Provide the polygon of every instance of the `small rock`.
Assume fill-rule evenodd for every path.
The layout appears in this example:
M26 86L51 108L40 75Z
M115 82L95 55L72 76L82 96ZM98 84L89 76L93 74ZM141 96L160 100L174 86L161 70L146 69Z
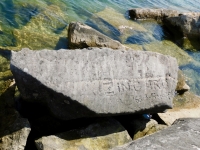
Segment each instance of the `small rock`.
M82 23L77 22L73 22L71 23L70 23L68 31L69 45L70 48L79 48L96 47L106 47L114 49L126 49L126 47L124 46L119 42L110 38L96 30Z

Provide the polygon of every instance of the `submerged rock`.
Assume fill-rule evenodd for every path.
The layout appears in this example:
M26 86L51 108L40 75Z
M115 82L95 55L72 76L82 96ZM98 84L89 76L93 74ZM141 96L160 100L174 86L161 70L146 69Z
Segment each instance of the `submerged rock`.
M72 48L79 48L96 47L106 47L114 49L125 49L125 46L124 46L119 42L110 38L94 29L89 26L86 25L82 23L77 22L73 22L69 24L68 35L69 47Z
M26 25L19 29L14 29L13 33L16 39L16 46L18 51L22 48L27 47L31 49L35 50L43 48L54 49L61 39L62 38L67 36L67 28L66 30L67 24L67 17L58 6L54 5L50 5L42 12L41 12L30 19L30 20ZM63 44L67 45L67 39ZM54 11L53 15L52 11Z
M146 44L143 46L144 50L150 51L157 52L161 53L165 55L169 55L176 58L178 62L179 65L184 65L189 63L193 61L193 58L190 56L184 51L175 44L173 42L166 40L164 40L160 42L158 41L156 42L152 42L148 44Z
M179 12L175 10L163 9L154 9L140 8L137 8L129 10L129 14L132 19L149 19L162 20L166 18L167 17L171 17L178 16Z
M79 149L86 150L97 150L99 149L108 150L116 146L121 145L122 145L131 141L132 140L128 133L116 120L112 119L101 119L97 122L93 124L92 124L87 127L80 129L73 130L63 133L60 134L43 137L35 141L38 150L44 150L53 149L66 150L64 149L71 150Z
M148 31L145 28L136 22L134 22L131 20L125 18L123 14L118 12L112 8L106 7L103 11L96 13L96 15L104 20L113 26L121 32L123 33L124 30L129 29L130 29L143 32Z
M24 100L29 101L42 103L48 107L52 113L58 118L66 120L84 117L101 116L108 115L106 116L121 114L142 112L146 113L155 112L161 112L168 108L171 108L177 81L177 74L178 68L176 60L174 58L157 53L140 51L114 50L107 48L88 48L90 49L76 50L67 50L51 51L47 50L37 51L33 51L25 49L19 52L12 52L11 65L11 69L16 80L17 85Z
M124 145L111 149L114 150L130 150L135 149L139 150L150 149L162 149L160 150L168 149L172 150L183 149L198 149L200 146L199 140L200 136L199 132L200 130L200 125L199 127L200 122L200 118L196 119L180 119L175 122L172 126L168 128L156 133L134 141Z

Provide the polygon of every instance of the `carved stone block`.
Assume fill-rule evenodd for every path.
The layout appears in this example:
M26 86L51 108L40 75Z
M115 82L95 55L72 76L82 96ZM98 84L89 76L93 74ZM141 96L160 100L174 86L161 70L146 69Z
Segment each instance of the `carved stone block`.
M17 85L23 98L28 101L37 102L42 103L47 106L54 115L62 119L71 119L83 117L99 116L141 112L141 113L148 112L160 112L172 107L172 102L177 82L177 74L178 68L176 59L174 58L157 53L152 52L117 50L114 51L108 48L89 48L91 49L75 50L66 50L52 51L48 50L36 51L25 49L19 52L12 52L11 65L11 69L16 80Z

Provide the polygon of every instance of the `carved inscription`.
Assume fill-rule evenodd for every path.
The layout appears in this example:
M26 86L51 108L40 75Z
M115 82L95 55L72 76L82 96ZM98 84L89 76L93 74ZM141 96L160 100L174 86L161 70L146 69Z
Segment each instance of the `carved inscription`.
M29 74L39 81L47 87L72 99L87 107L88 109L99 113L103 113L107 112L111 113L128 112L134 112L142 109L146 110L153 107L153 105L159 106L163 103L167 105L171 105L171 101L174 95L177 79L177 61L169 56L165 56L157 53L150 52L128 51L116 50L116 51L106 48L99 49L97 48L91 48L90 50L86 49L73 51L69 50L61 50L52 52L47 50L34 52L32 51L23 51L16 55L22 55L18 62L18 57L13 61L18 63L19 68L27 68ZM20 63L22 60L28 63ZM25 53L27 57L22 57ZM35 63L30 63L30 59ZM25 84L27 82L20 82Z

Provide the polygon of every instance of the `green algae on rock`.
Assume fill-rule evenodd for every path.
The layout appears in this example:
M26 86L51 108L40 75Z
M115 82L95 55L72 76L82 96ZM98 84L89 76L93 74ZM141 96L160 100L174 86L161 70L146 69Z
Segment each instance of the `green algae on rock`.
M67 16L63 13L59 7L54 5L50 5L41 13L40 13L32 18L27 24L20 29L14 29L13 33L16 39L16 41L18 49L20 49L24 47L27 47L31 49L40 49L45 48L54 49L59 41L60 38L68 36L67 35L67 28L66 30L67 24ZM54 11L54 13L51 12Z
M167 40L163 40L163 41L152 42L148 44L145 44L144 47L145 50L150 51L157 52L165 55L169 55L176 58L178 62L179 65L184 65L189 63L193 61L192 57L191 57L185 52L175 44L172 42Z

